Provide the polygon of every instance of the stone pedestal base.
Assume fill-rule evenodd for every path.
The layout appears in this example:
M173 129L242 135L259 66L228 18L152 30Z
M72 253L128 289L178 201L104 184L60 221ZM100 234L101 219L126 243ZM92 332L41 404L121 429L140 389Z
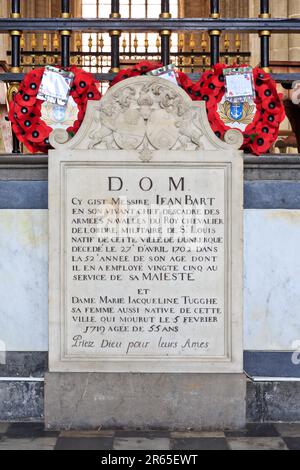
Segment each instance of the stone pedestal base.
M134 429L153 429L184 430L188 429L201 430L232 428L239 428L245 426L246 412L246 377L242 374L173 374L165 373L159 374L131 373L60 373L52 372L45 375L45 421L47 429L90 429L94 428L113 429L123 428Z

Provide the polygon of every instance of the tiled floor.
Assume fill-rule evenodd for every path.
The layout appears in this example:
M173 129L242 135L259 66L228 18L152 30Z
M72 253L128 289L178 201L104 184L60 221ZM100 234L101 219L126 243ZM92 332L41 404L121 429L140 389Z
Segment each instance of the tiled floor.
M136 431L111 431L107 430L89 431L70 431L60 432L44 431L43 423L0 423L0 450L108 450L124 451L129 450L262 450L300 450L300 424L250 424L244 429L239 431L211 432L188 432L146 431L142 432Z

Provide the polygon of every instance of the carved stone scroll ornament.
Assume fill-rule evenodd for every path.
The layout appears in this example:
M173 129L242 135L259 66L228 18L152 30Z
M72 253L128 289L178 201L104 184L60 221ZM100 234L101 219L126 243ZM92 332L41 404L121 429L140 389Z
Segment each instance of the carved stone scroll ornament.
M50 137L51 144L54 148L85 149L104 149L137 150L140 154L142 160L147 161L151 159L152 152L159 149L172 150L212 150L218 148L227 150L231 148L238 149L242 145L243 139L242 134L237 129L231 129L226 133L224 142L217 138L211 129L208 121L204 102L194 102L181 88L166 80L157 77L139 76L122 81L107 91L104 97L99 102L91 101L88 104L87 112L81 127L73 139L68 140L66 132L60 129L53 131Z

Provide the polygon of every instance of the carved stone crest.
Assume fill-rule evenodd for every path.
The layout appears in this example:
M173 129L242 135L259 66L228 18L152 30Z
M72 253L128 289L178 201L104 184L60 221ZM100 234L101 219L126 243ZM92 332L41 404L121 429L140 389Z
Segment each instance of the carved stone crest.
M193 102L190 98L181 88L166 80L156 77L140 76L125 80L112 87L99 102L92 101L88 103L87 113L80 129L74 138L68 141L65 133L60 129L51 133L50 142L55 149L61 147L73 149L106 149L137 150L140 154L143 161L150 161L152 152L156 150L209 150L217 148L223 148L228 149L228 145L234 148L240 148L243 140L242 135L238 130L232 129L226 133L225 142L218 139L212 131L208 122L204 102Z

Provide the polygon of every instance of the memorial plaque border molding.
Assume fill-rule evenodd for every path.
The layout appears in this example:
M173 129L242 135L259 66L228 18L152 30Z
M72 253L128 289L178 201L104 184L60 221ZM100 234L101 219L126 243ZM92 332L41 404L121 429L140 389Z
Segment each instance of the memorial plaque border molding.
M49 301L50 325L49 372L133 372L206 373L239 373L243 372L242 345L242 261L243 163L242 152L238 150L242 136L238 130L229 130L227 142L223 142L216 137L211 130L206 115L204 103L194 103L176 86L161 79L155 79L162 87L170 90L175 103L183 101L187 113L191 113L192 118L191 125L195 124L201 140L196 144L191 136L188 143L189 147L186 151L185 146L171 152L166 149L159 150L151 148L151 138L148 144L152 159L144 160L141 154L141 147L129 149L113 149L109 147L89 147L91 131L101 128L101 122L95 116L98 103L89 101L88 111L82 126L76 137L68 141L65 132L54 131L50 139L55 149L49 153L49 191L50 237ZM227 242L224 248L224 269L227 273L227 286L225 290L224 305L227 310L224 314L225 325L225 356L197 357L187 356L183 357L177 356L162 357L158 356L116 356L112 357L97 355L93 358L75 355L70 358L65 355L65 327L61 335L60 328L64 312L60 311L60 305L64 305L65 286L61 286L57 276L58 271L64 276L63 238L59 236L65 219L63 201L66 189L64 183L68 168L81 167L90 167L95 165L99 167L123 167L149 168L153 167L178 168L224 168L224 208L227 221L235 214L235 225L228 223L226 236ZM119 92L131 85L143 85L145 81L151 83L153 78L137 77L120 83L103 98L103 104L116 103ZM60 212L60 227L55 227L58 212ZM160 101L156 101L155 107L162 105Z

